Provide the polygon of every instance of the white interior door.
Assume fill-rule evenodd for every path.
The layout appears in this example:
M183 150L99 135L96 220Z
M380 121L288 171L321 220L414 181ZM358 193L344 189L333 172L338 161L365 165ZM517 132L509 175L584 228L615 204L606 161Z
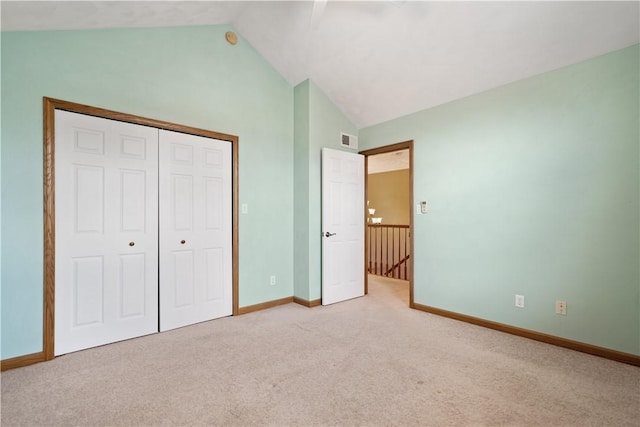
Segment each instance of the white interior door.
M229 142L175 132L160 130L160 248L160 330L163 331L232 314L232 165L231 146Z
M158 198L157 176L158 172L158 134L156 129L63 111L55 110L55 214L56 226L55 259L55 355L57 355L156 332L158 328L158 256L158 225L157 220Z
M364 156L347 152L323 148L322 155L322 304L326 305L364 295Z

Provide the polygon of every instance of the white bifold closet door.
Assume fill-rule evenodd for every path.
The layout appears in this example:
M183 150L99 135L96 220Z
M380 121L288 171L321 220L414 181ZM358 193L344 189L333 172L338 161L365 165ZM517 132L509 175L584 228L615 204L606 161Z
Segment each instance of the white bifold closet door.
M158 135L157 129L57 110L55 115L55 354L57 355L156 332L158 328Z
M170 131L160 130L159 136L160 146L160 218L160 330L163 331L232 314L232 163L231 146L228 142Z
M232 156L229 142L63 111L55 110L55 320L54 354L58 355L183 326L232 314Z

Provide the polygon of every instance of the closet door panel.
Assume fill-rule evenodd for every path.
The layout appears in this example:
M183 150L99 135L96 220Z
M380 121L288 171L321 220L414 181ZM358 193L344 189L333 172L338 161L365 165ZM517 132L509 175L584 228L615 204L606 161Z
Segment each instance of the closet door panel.
M122 216L121 225L121 232L144 232L146 221L146 203L147 179L145 170L120 170L120 180L121 212ZM151 179L158 179L155 176Z
M120 273L119 284L121 297L120 300L120 315L122 318L131 317L139 317L144 316L146 299L145 300L146 288L145 290L146 276L147 258L146 254L128 254L124 255L120 255Z
M55 269L55 328L54 351L56 355L156 332L158 328L158 256L157 217L158 133L156 129L63 111L55 110L55 216L56 220Z
M231 239L232 234L231 202L231 144L225 141L161 130L160 135L160 331L167 330L232 314Z
M104 288L104 257L100 256L76 257L72 258L73 266L73 299L72 303L73 327L81 327L86 325L99 324L103 324Z
M195 302L195 288L194 265L194 260L193 251L189 250L172 251L171 255L173 258L173 274L170 280L174 283L173 296L167 295L167 298L174 300L173 309L181 310L193 307Z
M206 297L208 301L223 300L226 294L224 286L225 268L224 264L225 260L225 252L220 248L208 248L204 250L206 271Z
M211 302L216 301L223 301L226 295L225 288L227 284L224 279L225 275L225 257L229 251L222 246L218 244L217 234L223 234L224 224L224 215L223 210L225 193L224 192L224 180L219 178L214 178L208 177L204 179L204 227L207 233L207 239L203 244L203 251L206 287L206 300Z
M97 166L78 164L71 166L74 170L73 184L74 228L77 233L93 233L101 235L104 229L104 167Z
M170 215L171 230L178 233L182 232L189 233L193 232L194 203L193 192L193 181L194 177L192 175L178 174L171 174L170 177L171 186L170 191L170 198L169 203L172 208Z

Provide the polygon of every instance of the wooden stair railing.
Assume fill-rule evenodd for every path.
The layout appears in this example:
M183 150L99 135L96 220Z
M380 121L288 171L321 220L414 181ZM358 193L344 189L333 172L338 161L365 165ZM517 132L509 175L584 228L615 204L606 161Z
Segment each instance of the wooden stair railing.
M367 268L369 273L404 280L408 280L409 276L410 242L409 225L377 224L368 224L367 228L368 258L368 263Z
M402 265L406 263L409 259L410 258L410 254L409 254L405 256L405 257L395 264L388 270L384 273L384 276L389 276L394 270L398 268Z

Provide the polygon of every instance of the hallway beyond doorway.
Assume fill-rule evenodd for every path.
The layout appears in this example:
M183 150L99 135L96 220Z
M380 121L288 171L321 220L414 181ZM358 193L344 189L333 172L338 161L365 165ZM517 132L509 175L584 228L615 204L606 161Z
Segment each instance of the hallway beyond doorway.
M396 279L380 276L368 274L369 295L390 308L408 309L409 293L409 281Z

